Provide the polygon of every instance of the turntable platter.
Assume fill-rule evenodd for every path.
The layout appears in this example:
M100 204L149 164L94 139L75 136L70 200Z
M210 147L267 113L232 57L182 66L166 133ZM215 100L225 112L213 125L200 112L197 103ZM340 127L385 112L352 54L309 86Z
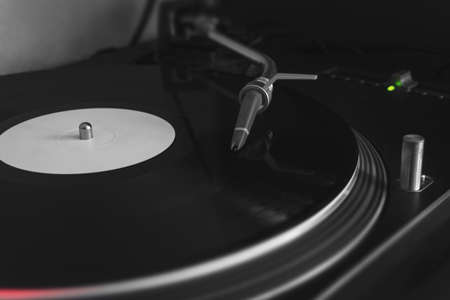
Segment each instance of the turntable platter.
M237 153L229 151L228 142L238 107L236 103L205 88L194 91L171 93L148 87L149 80L159 86L160 76L158 68L96 68L58 70L34 76L8 78L8 93L20 95L22 103L33 99L34 113L20 104L8 103L9 107L1 112L2 145L5 133L14 136L15 126L63 111L71 111L74 115L63 119L69 133L72 123L83 121L78 112L94 112L105 107L142 112L144 119L159 126L158 138L163 141L155 148L133 149L132 162L119 170L119 165L108 161L100 174L95 162L71 169L60 169L60 164L34 168L4 159L0 166L0 188L2 195L0 214L0 233L5 243L0 249L0 298L10 291L45 291L59 299L64 295L123 292L129 288L160 288L246 264L273 253L305 237L304 246L295 246L298 251L312 251L294 257L309 259L302 272L312 269L344 248L371 225L383 202L383 189L369 189L375 200L368 196L364 201L346 201L350 191L359 190L371 181L362 176L378 173L377 184L383 184L383 171L377 159L362 157L361 143L344 121L309 97L296 99L280 88L269 109L258 121L245 147ZM60 107L62 97L69 90L76 90L77 98L68 100L64 109L48 110L51 106ZM356 222L336 226L326 221L343 208L351 217L334 216L333 221L352 220ZM335 243L321 244L330 235L338 239ZM143 126L141 138L155 133ZM125 119L120 116L115 119L126 128ZM100 88L102 105L95 96ZM351 228L344 233L336 232L347 226ZM101 111L106 116L114 110ZM99 86L93 87L91 82L99 82Z

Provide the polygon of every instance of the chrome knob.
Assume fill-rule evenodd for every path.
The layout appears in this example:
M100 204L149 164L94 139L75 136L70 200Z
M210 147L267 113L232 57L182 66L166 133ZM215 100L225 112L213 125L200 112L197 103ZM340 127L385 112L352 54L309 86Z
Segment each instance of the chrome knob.
M400 184L401 188L406 191L413 192L417 192L421 190L422 176L422 168L424 145L425 140L422 136L414 134L410 134L403 136L403 140L401 156Z

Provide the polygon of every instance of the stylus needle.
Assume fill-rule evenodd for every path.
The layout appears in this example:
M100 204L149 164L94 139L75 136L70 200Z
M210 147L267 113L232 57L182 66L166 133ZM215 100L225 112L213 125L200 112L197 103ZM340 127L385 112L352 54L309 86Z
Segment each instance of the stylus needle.
M231 142L231 150L236 151L240 150L244 146L250 132L256 116L262 105L262 95L257 91L250 90L246 92L241 103L240 111L239 112L234 130Z

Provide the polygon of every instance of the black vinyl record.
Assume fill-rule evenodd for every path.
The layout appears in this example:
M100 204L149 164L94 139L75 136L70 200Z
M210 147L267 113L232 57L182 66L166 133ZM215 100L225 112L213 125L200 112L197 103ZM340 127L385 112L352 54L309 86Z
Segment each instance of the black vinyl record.
M137 66L75 66L49 71L0 77L0 131L33 117L53 112L78 108L97 107L125 108L151 113L168 121L176 130L175 142L160 155L136 165L107 172L72 175L56 175L27 172L0 162L0 188L2 195L0 214L0 234L3 240L0 250L0 290L7 296L7 291L53 289L114 283L139 278L147 278L187 268L235 253L272 238L321 214L339 197L354 177L357 170L359 152L354 133L340 118L307 96L295 97L282 87L275 89L270 108L257 118L254 129L245 147L237 153L230 151L229 142L239 107L237 102L222 95L209 85L198 83L187 89L168 86L162 81L159 67Z

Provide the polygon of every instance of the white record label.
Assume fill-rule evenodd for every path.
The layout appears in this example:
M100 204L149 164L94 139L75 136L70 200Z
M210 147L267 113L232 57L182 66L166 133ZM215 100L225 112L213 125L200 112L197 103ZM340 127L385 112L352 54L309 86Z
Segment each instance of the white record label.
M52 174L81 174L108 171L134 165L152 158L166 150L173 142L175 138L175 130L168 122L161 118L148 113L126 109L110 108L90 108L64 111L40 116L20 123L10 128L0 135L0 160L9 165L20 169L34 172ZM80 140L78 126L85 121L92 124L93 138L89 140Z

